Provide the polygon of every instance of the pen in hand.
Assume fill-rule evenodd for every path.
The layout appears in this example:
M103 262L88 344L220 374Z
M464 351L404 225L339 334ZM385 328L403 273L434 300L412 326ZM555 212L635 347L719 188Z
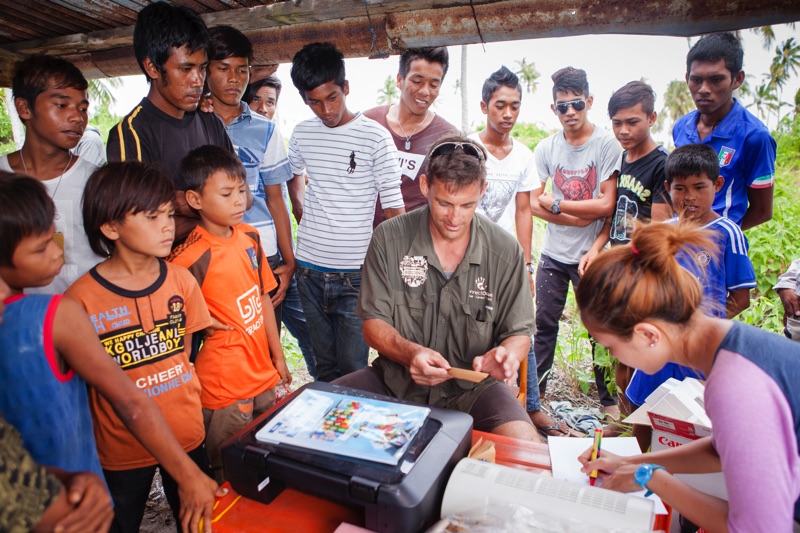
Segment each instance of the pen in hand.
M601 449L601 442L603 433L602 429L595 429L593 446L592 449L591 460L594 461L600 457ZM590 479L590 485L594 487L598 474L598 470L595 469L591 471L589 475Z

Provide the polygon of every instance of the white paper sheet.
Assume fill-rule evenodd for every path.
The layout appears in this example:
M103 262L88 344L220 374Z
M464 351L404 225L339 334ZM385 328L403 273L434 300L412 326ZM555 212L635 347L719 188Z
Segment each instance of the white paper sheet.
M578 457L586 450L592 447L593 439L589 438L582 439L570 437L559 437L549 436L548 441L553 477L589 486L589 477L580 471L581 467ZM642 454L637 441L634 437L611 437L602 439L601 451L608 451L617 455L626 457ZM666 514L666 509L659 498L654 494L648 498L654 500L656 514ZM629 494L644 497L645 490ZM602 480L598 479L596 487L602 487Z

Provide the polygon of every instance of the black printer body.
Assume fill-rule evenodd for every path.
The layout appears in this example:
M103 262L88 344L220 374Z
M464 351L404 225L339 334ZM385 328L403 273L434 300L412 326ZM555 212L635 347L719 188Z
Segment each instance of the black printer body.
M432 408L429 415L396 465L386 464L333 454L283 443L261 442L255 434L305 389L342 394L358 398L372 399L414 406L401 400L320 382L314 382L301 387L287 400L266 413L224 443L222 453L225 476L235 491L248 498L269 504L286 486L345 505L363 509L366 528L383 533L417 532L425 529L437 520L446 483L457 462L468 454L471 445L472 417L462 412Z

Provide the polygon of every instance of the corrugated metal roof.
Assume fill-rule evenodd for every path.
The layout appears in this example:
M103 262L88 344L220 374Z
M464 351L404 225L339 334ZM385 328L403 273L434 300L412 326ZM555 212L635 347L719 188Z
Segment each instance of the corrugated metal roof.
M201 14L208 25L229 24L242 30L255 43L256 63L287 62L304 43L322 40L332 41L349 57L397 53L409 47L466 44L487 41L497 41L594 33L656 34L684 36L800 20L800 2L796 0L749 0L743 3L724 0L575 0L403 0L174 0ZM138 12L151 0L0 0L0 86L8 86L15 61L32 54L44 53L64 56L77 64L88 77L116 76L140 73L132 52L132 32Z

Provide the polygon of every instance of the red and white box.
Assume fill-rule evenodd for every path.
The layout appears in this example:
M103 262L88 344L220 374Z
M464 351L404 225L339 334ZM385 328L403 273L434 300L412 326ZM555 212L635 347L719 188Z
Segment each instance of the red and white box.
M672 378L663 384L647 398L644 405L624 420L626 423L652 426L651 451L655 452L663 449L677 447L697 439L712 436L712 424L705 411L703 398L704 383L690 377L680 382ZM727 500L727 493L725 486L724 474L720 472L709 474L677 474L676 478L703 492L722 498Z

